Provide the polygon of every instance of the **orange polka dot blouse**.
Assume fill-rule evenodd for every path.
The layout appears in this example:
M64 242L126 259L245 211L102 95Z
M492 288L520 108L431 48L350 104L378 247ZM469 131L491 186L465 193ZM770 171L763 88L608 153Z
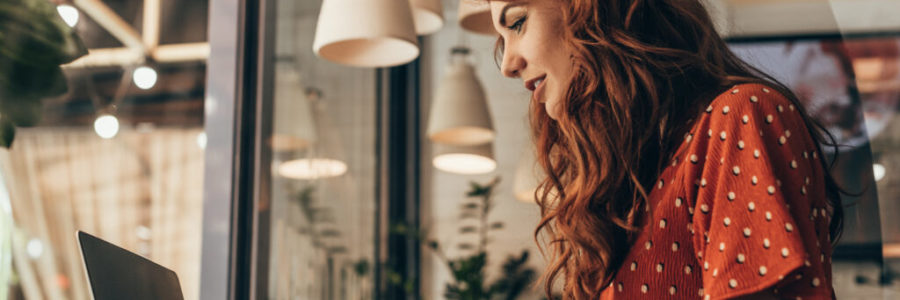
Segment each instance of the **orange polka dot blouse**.
M716 97L688 133L670 165L665 168L649 197L648 220L610 286L603 291L602 299L727 299L769 290L784 299L833 299L830 260L831 252L828 225L831 213L826 207L824 167L820 161L814 142L795 106L781 94L761 84L741 84Z

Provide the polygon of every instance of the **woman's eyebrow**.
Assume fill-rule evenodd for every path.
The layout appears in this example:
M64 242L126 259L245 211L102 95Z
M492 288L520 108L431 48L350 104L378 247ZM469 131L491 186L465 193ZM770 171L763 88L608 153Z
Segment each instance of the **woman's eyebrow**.
M498 23L502 26L506 27L506 14L508 9L519 6L523 5L523 3L508 3L502 8L500 13L499 16L499 21Z

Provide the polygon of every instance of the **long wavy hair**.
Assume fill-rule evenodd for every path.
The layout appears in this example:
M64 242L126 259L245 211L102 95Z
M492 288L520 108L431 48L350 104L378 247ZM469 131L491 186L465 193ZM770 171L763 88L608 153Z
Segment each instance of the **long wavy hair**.
M541 104L532 102L529 116L539 164L547 174L535 194L542 218L534 233L540 249L550 262L542 277L546 294L550 299L554 284L561 276L564 280L563 294L566 299L596 299L612 280L632 245L640 227L650 188L698 116L718 94L739 83L761 83L769 85L796 104L820 153L822 144L838 149L833 137L806 113L796 96L784 85L738 58L717 33L706 8L697 0L537 0L559 2L565 25L567 45L572 51L577 72L560 107L562 112L556 121L550 118ZM834 243L838 241L843 225L842 190L826 170L826 192L832 215L829 231ZM822 155L819 160L829 171L832 167ZM502 42L498 41L497 56L502 55Z

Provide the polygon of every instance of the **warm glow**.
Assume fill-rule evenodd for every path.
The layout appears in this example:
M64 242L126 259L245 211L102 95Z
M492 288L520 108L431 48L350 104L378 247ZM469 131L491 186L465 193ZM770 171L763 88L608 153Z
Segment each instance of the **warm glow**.
M79 14L78 10L74 7L70 5L66 4L62 4L57 6L57 10L59 14L67 25L73 28L77 23L79 19Z
M119 123L116 117L108 114L105 114L100 116L95 120L94 125L95 132L102 138L107 139L111 138L117 135L119 128Z
M202 132L197 135L197 142L198 146L202 149L205 149L207 144L207 136L205 132Z
M874 178L877 181L879 181L885 177L886 173L886 168L881 164L875 163L877 164L873 164Z
M436 156L433 160L434 167L447 172L453 173L470 175L471 174L483 174L493 171L497 165L493 159L483 156L474 154L456 153L449 153Z
M300 159L288 161L283 163L278 166L278 174L284 177L304 180L325 178L341 176L347 172L348 166L343 162L335 159L319 158L311 159Z
M152 68L146 66L142 66L135 69L133 73L133 81L136 86L144 90L152 88L156 84L157 80L157 72Z

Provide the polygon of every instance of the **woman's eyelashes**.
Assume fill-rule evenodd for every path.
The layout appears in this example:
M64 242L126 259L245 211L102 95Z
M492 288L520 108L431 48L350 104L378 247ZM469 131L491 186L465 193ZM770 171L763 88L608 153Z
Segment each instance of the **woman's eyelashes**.
M527 16L524 15L518 18L517 18L515 22L509 26L507 28L518 33L519 32L520 32L522 28L527 17Z

